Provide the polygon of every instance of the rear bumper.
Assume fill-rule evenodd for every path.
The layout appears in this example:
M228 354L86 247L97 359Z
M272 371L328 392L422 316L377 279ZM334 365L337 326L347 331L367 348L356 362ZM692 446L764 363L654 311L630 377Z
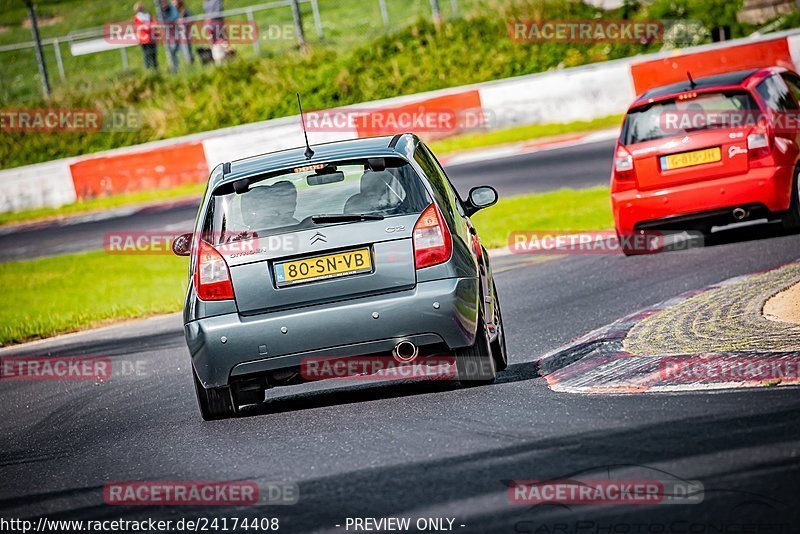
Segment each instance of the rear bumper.
M185 325L185 335L197 375L205 387L227 386L231 377L299 366L305 358L323 356L354 356L379 353L389 354L398 341L409 339L419 345L445 343L450 349L470 345L474 342L479 294L478 278L452 278L420 283L412 290L253 316L242 316L237 313L216 316L190 322Z
M728 221L723 212L738 206L763 207L767 214L774 214L789 209L793 167L752 168L747 174L706 181L666 187L662 189L645 191L635 190L612 193L612 205L617 231L623 235L642 228L654 228L666 226L673 226L675 222L685 222L688 226L693 222L700 222L706 212L719 224L736 222L731 216Z

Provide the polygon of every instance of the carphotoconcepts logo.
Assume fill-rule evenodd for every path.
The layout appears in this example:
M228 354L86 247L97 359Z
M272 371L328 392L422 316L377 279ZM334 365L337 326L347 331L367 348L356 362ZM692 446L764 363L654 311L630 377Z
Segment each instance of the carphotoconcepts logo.
M512 481L508 486L508 497L511 503L519 505L555 504L576 505L648 505L671 504L696 504L703 501L703 485L698 481L666 480L561 480L533 481Z
M637 43L643 44L664 41L665 27L663 21L655 20L614 20L576 19L574 20L521 20L509 22L508 29L511 39L518 42L550 42L573 43L614 42Z
M800 357L796 356L784 357L755 357L717 356L676 358L666 358L661 361L660 372L661 379L673 382L735 383L744 382L768 382L772 381L789 382L800 382Z
M561 233L550 231L514 231L509 236L508 249L515 254L619 254L624 250L629 253L648 254L668 250L680 250L702 246L704 236L699 232L683 232L647 231L630 234L617 235L615 231L594 231Z
M455 359L451 356L431 356L421 357L412 361L404 361L404 358L417 358L414 356L401 354L396 356L340 357L310 357L303 360L300 367L302 378L310 381L334 379L345 380L381 381L388 380L455 380L458 376Z
M106 42L117 45L136 45L149 38L150 42L162 44L205 44L209 45L224 41L233 44L240 44L253 43L259 39L258 27L255 22L233 21L226 21L222 23L200 20L181 22L157 22L144 26L136 26L131 22L116 22L108 23L104 26L103 35Z
M0 110L0 131L9 133L16 132L96 132L135 131L141 129L144 124L143 115L139 111L132 109L116 109L106 110L96 109L17 108Z
M204 506L227 505L232 506L267 505L293 505L299 501L299 488L296 483L286 482L223 481L127 481L105 483L103 494L104 502L109 505L148 506Z
M233 259L248 256L273 253L290 254L298 251L298 236L290 234L276 235L259 237L257 232L243 231L241 232L226 232L222 234L201 234L200 238L208 242L217 243L214 247L225 259ZM181 234L174 232L109 232L104 235L104 249L108 254L121 255L152 255L171 254L173 241Z

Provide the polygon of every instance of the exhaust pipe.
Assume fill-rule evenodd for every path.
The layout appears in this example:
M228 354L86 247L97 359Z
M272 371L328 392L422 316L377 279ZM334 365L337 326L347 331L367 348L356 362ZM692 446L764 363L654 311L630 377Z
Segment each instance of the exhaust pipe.
M744 219L749 215L748 211L740 207L736 207L732 212L733 217L738 221L740 221Z
M400 362L410 362L416 359L419 352L418 347L413 343L409 341L400 341L394 348L392 352L394 359Z

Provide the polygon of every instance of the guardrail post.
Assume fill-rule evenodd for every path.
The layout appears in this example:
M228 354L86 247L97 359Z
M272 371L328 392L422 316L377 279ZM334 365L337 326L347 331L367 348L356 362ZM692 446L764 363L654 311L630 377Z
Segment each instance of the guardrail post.
M51 93L51 89L45 61L42 49L40 36L35 9L32 0L25 0L25 3L28 9L31 26L32 35L33 34L36 56L44 95L45 99L49 99Z
M379 0L379 4L382 18L384 25L388 26L389 24L389 18L388 11L386 3L386 0Z
M307 47L305 35L303 27L301 11L299 5L298 0L291 0L291 5L294 23L297 34L297 38L300 48L303 52L307 51Z
M65 79L65 72L62 59L60 47L60 42L58 39L54 39L53 42L54 49L57 66L59 72L60 78L63 82Z
M318 0L311 0L312 7L312 11L314 18L317 36L320 40L324 37L322 23L319 10Z
M249 23L257 28L255 21L254 14L252 8L247 9L247 18ZM259 42L261 38L258 34L253 44L254 51L258 56L260 52L260 44ZM256 31L256 35L260 32Z

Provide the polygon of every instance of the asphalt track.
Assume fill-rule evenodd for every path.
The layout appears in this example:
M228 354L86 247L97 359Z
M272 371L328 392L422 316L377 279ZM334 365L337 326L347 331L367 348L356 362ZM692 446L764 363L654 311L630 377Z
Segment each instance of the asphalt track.
M800 401L797 388L768 388L705 393L586 396L551 392L531 362L535 357L612 320L683 292L739 275L777 266L800 257L800 239L762 228L722 238L706 248L629 258L620 255L570 256L543 261L533 256L505 256L494 261L508 335L511 364L495 385L465 389L432 383L379 384L323 383L269 391L269 404L234 420L203 424L197 411L179 316L173 315L3 350L0 355L94 355L110 357L116 369L138 369L100 382L3 381L0 426L0 517L47 517L51 519L278 517L282 532L345 532L346 517L450 517L459 532L795 532L799 514L797 482L800 478ZM300 502L291 506L182 508L104 505L103 484L131 480L198 480L282 481L299 484ZM705 489L702 503L674 505L516 505L509 502L505 483L510 480L570 479L579 476L595 479L622 478L701 481Z
M552 190L565 187L580 188L608 184L610 173L614 141L602 141L594 143L542 151L495 160L448 167L448 172L460 192L465 196L471 187L488 184L496 187L501 195L511 195ZM177 234L192 231L197 209L196 203L185 202L141 209L124 209L108 214L89 216L64 222L50 222L17 229L0 228L0 262L96 249L104 247L104 236L112 232L165 232Z
M1 381L3 414L0 425L0 517L80 519L280 518L280 532L344 532L347 517L450 517L457 532L619 533L698 532L795 532L800 513L797 483L800 478L800 399L797 388L770 388L702 393L587 396L551 392L532 363L536 357L613 320L676 295L736 276L774 267L800 258L800 238L763 226L720 235L705 248L628 258L618 255L582 255L547 259L536 256L504 256L493 260L508 336L510 367L490 386L460 390L442 383L320 383L269 391L267 405L234 420L203 423L197 411L180 317L176 314L1 350L0 357L15 355L105 356L125 372L100 382ZM192 508L104 505L103 488L108 481L284 481L299 485L300 501L290 506ZM699 504L615 505L515 505L507 497L508 480L579 479L697 480L705 487Z

